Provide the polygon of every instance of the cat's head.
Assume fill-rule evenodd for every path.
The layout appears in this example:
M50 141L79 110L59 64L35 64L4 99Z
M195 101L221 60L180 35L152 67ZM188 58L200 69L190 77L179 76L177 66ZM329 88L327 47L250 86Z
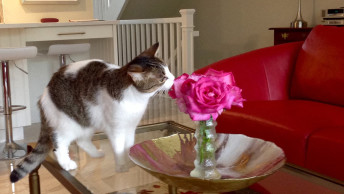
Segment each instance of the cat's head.
M162 90L166 90L170 89L173 84L174 78L173 74L169 70L167 65L160 59L156 57L156 54L160 43L156 43L151 47L143 52L138 56L133 59L132 61L128 63L128 75L133 79L134 85L140 92L149 93L156 92Z

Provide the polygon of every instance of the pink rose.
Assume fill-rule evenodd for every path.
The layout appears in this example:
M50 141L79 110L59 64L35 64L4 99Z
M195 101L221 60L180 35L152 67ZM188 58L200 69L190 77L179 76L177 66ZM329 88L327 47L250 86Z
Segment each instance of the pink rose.
M169 92L167 93L174 99L183 97L182 96L182 94L180 92L181 85L183 84L186 79L188 79L189 75L187 74L182 74L182 75L175 79L174 82L174 83L171 88Z
M204 75L200 75L194 74L190 75L184 74L176 79L169 94L174 100L175 98L180 110L181 111L189 114L192 120L198 121L203 120L208 120L211 116L215 121L220 113L221 114L224 108L230 109L232 105L242 106L241 90L235 86L235 82L232 73L227 73L209 69Z

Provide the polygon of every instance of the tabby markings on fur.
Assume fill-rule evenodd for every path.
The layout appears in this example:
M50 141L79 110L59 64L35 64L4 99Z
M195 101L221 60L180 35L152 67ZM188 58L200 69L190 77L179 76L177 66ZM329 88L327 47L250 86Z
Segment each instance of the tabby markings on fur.
M72 170L77 168L77 164L69 158L69 146L71 142L76 141L77 145L92 157L101 157L105 155L92 144L91 139L95 131L101 130L106 133L110 141L115 154L116 171L126 171L128 168L127 163L129 162L128 155L129 148L134 144L135 134L135 130L144 113L150 97L160 90L168 90L173 84L174 77L170 72L166 64L158 58L155 57L159 44L157 43L139 55L126 65L122 67L106 63L100 60L90 60L77 62L63 67L57 72L53 76L51 80L45 89L38 103L41 115L41 130L39 139L36 146L31 153L22 160L11 173L10 178L11 182L15 182L22 178L33 170L42 163L50 150L54 150L58 162L63 169L68 170Z

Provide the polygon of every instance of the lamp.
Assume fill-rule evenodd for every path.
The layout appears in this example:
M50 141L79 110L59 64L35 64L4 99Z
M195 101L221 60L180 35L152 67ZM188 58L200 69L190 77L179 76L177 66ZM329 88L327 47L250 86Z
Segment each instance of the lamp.
M307 26L307 22L302 19L301 10L301 0L299 0L298 3L298 10L297 15L294 21L292 22L291 23L291 27L294 28L306 28Z

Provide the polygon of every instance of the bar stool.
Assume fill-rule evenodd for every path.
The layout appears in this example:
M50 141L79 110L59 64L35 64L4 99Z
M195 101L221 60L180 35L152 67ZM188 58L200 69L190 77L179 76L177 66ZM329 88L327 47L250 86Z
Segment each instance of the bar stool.
M10 84L9 61L31 58L35 57L37 54L37 48L33 46L28 47L14 48L0 48L0 61L2 65L2 70L3 92L3 111L5 118L6 141L4 145L1 146L2 149L0 154L0 160L16 159L22 157L26 155L26 148L19 145L13 141L12 115L12 111L22 110L26 108L25 106L15 105L11 105L11 93Z
M66 65L66 56L72 54L84 52L88 51L90 48L90 44L88 43L82 43L80 44L60 44L50 45L49 48L47 55L59 55L60 66L62 67L62 66Z

